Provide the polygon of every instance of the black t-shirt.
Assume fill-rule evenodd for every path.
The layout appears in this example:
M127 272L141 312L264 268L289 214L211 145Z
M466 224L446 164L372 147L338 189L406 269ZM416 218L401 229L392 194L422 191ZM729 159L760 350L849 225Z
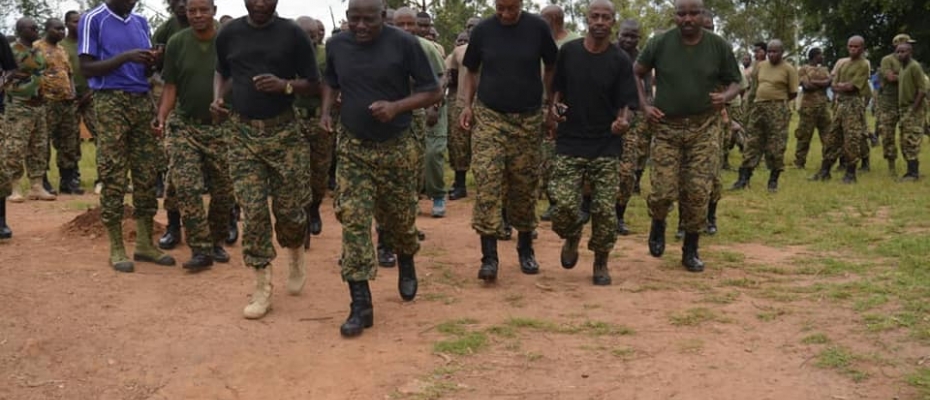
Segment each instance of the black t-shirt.
M638 102L631 60L624 52L613 46L609 46L606 51L596 54L591 53L583 47L584 39L577 39L563 45L559 53L553 85L554 91L561 94L561 101L568 106L566 121L559 124L556 145L556 154L588 158L607 157L618 157L623 149L621 136L611 134L611 126L621 108L637 106Z
M399 29L385 25L379 35L368 43L357 42L351 32L343 32L331 38L326 44L326 63L325 80L327 85L341 91L342 104L340 111L340 121L354 138L379 142L395 138L410 126L412 119L412 112L399 113L390 123L382 123L374 118L369 111L369 106L376 101L397 101L410 96L411 92L430 92L438 89L438 82L425 53L417 38Z
M492 110L504 113L523 113L540 109L543 96L543 87L540 60L547 66L554 65L557 59L558 49L547 23L537 15L523 12L515 25L503 25L496 16L485 19L473 28L468 46L462 64L472 72L481 72L477 94L478 99Z
M290 109L294 100L294 96L281 93L262 93L255 89L252 78L261 74L269 73L286 80L304 78L314 82L320 81L314 51L315 46L311 42L309 36L292 21L277 17L273 21L262 27L254 27L247 22L247 17L241 17L230 22L219 31L216 41L217 59L216 71L226 78L232 78L232 107L234 112L250 119L267 119L278 115Z
M5 36L0 35L0 72L5 71L9 71L17 69L17 65L10 44L7 40Z

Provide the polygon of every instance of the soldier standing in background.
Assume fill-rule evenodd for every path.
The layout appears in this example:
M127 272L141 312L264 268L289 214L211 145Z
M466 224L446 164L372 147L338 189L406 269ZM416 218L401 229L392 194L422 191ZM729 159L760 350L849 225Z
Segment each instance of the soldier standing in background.
M919 153L926 123L926 107L925 100L928 88L928 83L919 62L912 58L912 45L910 41L905 41L897 45L896 52L897 59L902 67L901 73L897 75L899 96L899 109L902 153L907 165L907 173L902 177L902 181L916 181L919 177Z
M11 190L11 182L6 179L7 173L5 164L0 161L0 240L12 239L13 233L7 223L7 215L6 202ZM10 46L5 36L0 35L0 89L6 88L6 80L14 74L17 68L17 64ZM0 125L0 160L5 160L9 158L7 151L10 147L7 143L7 136L3 131L3 127ZM0 103L0 118L2 118L3 111L2 103Z
M823 65L823 55L821 49L815 47L808 51L808 64L800 68L798 75L803 91L799 112L799 122L795 132L797 143L794 165L801 170L805 168L808 154L815 127L823 145L824 138L830 128L831 117L830 104L826 91L830 86L831 82L830 71Z

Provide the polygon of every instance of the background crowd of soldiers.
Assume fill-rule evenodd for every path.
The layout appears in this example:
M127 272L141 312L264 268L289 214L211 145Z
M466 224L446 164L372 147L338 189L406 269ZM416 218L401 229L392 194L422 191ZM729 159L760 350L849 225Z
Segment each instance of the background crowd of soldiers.
M286 21L275 14L276 1L245 0L248 17L216 19L213 0L171 0L172 17L150 36L146 19L131 12L136 0L109 0L98 8L45 21L43 38L35 20L19 19L13 44L0 43L6 106L0 138L0 238L10 239L5 201L55 200L57 194L80 194L80 121L95 136L102 217L110 242L110 265L119 272L133 272L135 261L174 266L176 260L161 251L181 244L182 230L193 255L183 266L194 273L230 259L223 245L236 243L241 209L244 263L255 270L256 288L243 316L258 319L271 311L273 236L287 253L289 294L300 295L306 280L306 254L312 236L322 233L321 202L335 188L335 213L343 227L342 272L352 299L350 316L340 329L344 336L356 336L374 323L369 282L381 267L398 266L398 289L403 300L412 300L418 291L414 257L425 234L414 227L420 195L431 200L434 219L446 216L446 201L467 198L466 173L471 169L477 187L471 224L482 241L478 279L494 283L500 270L496 244L516 231L519 268L526 275L540 272L532 245L537 229L536 201L546 196L550 208L541 216L564 241L559 263L566 269L576 266L582 227L592 221L593 284L610 285L608 258L618 236L631 233L623 218L632 195L640 193L640 180L651 159L649 252L659 258L665 253L666 218L677 202L680 216L677 236L683 239L682 265L690 272L704 271L697 247L700 235L717 233L716 209L722 194L721 169L729 169L728 154L738 144L744 154L733 190L745 189L763 157L769 172L768 191L778 192L794 102L800 94L795 167L804 169L815 128L823 144L823 163L811 180L828 180L837 161L845 172L843 183L855 183L857 171L869 169L866 108L873 97L863 37L853 36L847 44L848 55L829 72L818 47L807 51L808 64L798 69L783 59L783 44L777 39L755 45L753 56L737 61L728 42L714 34L713 17L700 0L675 1L675 27L655 35L641 48L641 28L636 20L617 21L613 4L604 0L590 3L585 36L565 31L563 10L551 4L537 15L524 12L522 0L497 0L495 16L469 19L447 56L429 14L408 8L386 9L381 0L350 0L345 23L328 42L323 23L308 16ZM897 131L907 168L903 181L919 178L918 151L926 125L927 78L911 55L913 39L903 33L892 40L896 52L884 58L878 71L877 131L890 172L896 175ZM132 188L138 237L131 261L124 248L121 223L124 193ZM163 194L169 222L166 234L155 243L151 221ZM55 147L60 179L57 193L48 182L49 142ZM455 175L446 191L445 153ZM18 190L24 171L30 182L28 193ZM372 245L371 224L376 221L377 245ZM206 210L200 196L211 195Z

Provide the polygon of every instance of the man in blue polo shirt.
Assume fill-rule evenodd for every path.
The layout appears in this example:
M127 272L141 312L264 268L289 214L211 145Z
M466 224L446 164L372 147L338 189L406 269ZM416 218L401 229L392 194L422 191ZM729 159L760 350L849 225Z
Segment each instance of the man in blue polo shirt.
M132 13L137 0L110 0L85 14L79 20L78 51L81 71L88 79L90 88L95 91L94 105L98 119L97 156L98 171L103 188L101 195L101 218L107 230L110 242L110 264L118 272L134 272L134 264L127 256L122 239L123 200L127 183L127 172L131 172L137 234L134 260L169 266L176 264L172 257L161 252L153 245L152 236L153 219L158 206L155 194L156 154L160 150L154 131L149 126L155 115L153 102L149 94L150 87L147 78L161 54L152 50L149 25L143 16Z

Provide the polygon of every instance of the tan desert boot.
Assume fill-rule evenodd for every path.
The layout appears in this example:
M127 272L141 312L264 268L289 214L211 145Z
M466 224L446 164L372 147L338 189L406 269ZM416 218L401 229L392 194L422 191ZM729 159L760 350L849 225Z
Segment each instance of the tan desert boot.
M10 196L6 199L12 203L22 203L26 200L22 193L20 189L19 180L11 183L12 189Z
M256 284L255 291L252 296L249 303L244 309L243 314L246 319L257 319L261 318L269 312L272 308L271 300L273 287L272 280L272 267L269 263L265 268L255 269Z
M295 248L290 248L286 249L288 253L289 265L289 274L287 284L287 290L289 294L295 296L300 294L305 285L306 279L306 270L305 251L303 247L299 247Z
M51 194L45 190L43 186L43 182L42 178L35 178L30 180L31 184L31 188L27 196L29 200L35 200L52 201L57 199L56 196Z

